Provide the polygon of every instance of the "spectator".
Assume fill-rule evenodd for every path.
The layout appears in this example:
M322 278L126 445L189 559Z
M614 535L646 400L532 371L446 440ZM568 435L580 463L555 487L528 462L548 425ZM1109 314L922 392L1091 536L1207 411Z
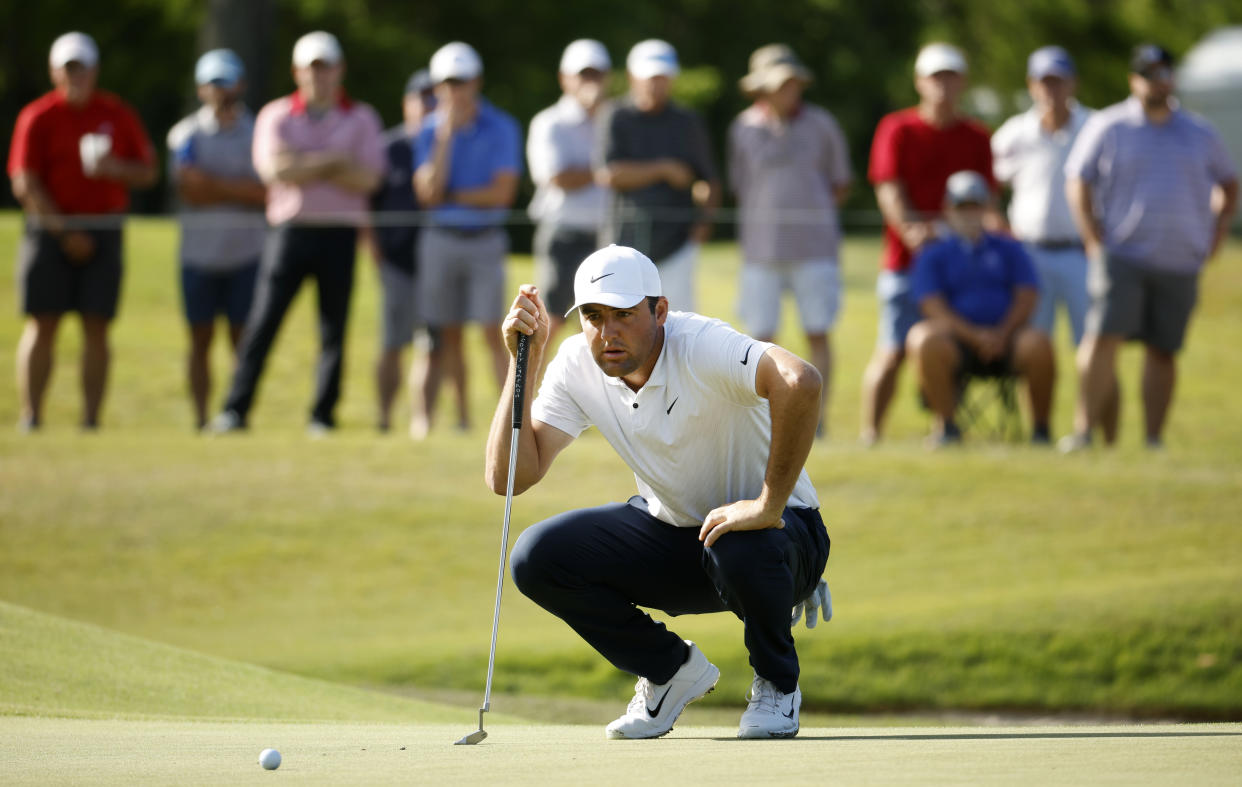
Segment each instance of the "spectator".
M983 175L969 170L953 174L947 181L944 214L951 234L926 244L915 258L910 288L924 318L910 329L907 340L908 352L915 361L921 391L937 420L932 443L942 445L960 442L962 434L954 419L960 391L969 377L1021 376L1027 383L1033 420L1032 443L1044 445L1050 444L1049 421L1055 370L1052 346L1047 334L1027 326L1038 296L1038 278L1027 254L1019 242L984 229L984 215L991 202L990 186Z
M191 343L187 371L197 428L206 426L211 385L210 354L216 316L222 314L228 319L231 343L235 353L252 303L265 229L261 208L267 193L252 164L251 151L254 128L254 116L241 101L244 90L244 65L234 52L219 48L203 54L196 63L195 78L201 107L169 130L170 171L181 202L180 280Z
M755 101L732 122L728 138L728 163L731 185L737 195L741 218L739 230L743 259L738 310L750 334L762 342L772 342L779 328L782 293L789 290L796 298L811 357L824 382L818 434L823 435L832 366L830 334L842 302L839 263L840 230L836 209L848 194L852 179L847 142L834 117L825 109L802 101L803 92L813 77L788 46L775 44L760 48L750 57L750 73L740 81L742 91Z
M54 89L21 109L16 122L7 164L13 193L26 213L26 229L19 249L18 280L25 325L16 352L21 431L37 430L42 424L44 396L50 380L57 331L65 312L78 311L83 327L81 370L84 399L82 426L90 431L98 427L110 364L109 327L117 312L122 276L122 216L128 206L128 189L151 187L158 175L154 150L136 113L116 95L96 89L99 72L99 53L94 40L78 31L57 37L50 50L49 69Z
M253 153L254 166L268 187L266 216L272 228L264 251L255 300L242 336L238 368L223 411L211 423L213 431L226 432L244 429L270 349L286 313L305 278L313 277L317 283L321 350L308 433L320 437L336 427L334 412L340 393L346 330L354 275L358 225L365 220L367 196L378 187L385 163L380 118L369 105L349 99L341 88L346 66L337 38L320 30L300 37L293 50L292 71L297 91L267 104L256 118Z
M920 50L915 63L915 86L919 96L919 105L889 114L880 121L872 143L869 173L886 226L882 266L877 282L877 295L881 306L877 346L865 372L863 386L862 441L870 445L880 439L884 417L894 392L909 329L920 317L910 291L909 268L913 254L939 234L938 222L947 176L959 170L972 170L992 178L992 160L988 130L960 113L958 103L967 83L967 63L959 49L943 43L932 43Z
M991 138L996 179L1012 185L1013 197L1008 211L1013 235L1022 241L1035 266L1040 282L1040 294L1031 322L1033 328L1053 337L1057 303L1065 306L1075 346L1081 342L1088 303L1086 258L1065 194L1064 165L1072 145L1091 112L1075 102L1076 70L1073 60L1062 47L1050 46L1035 50L1028 59L1027 86L1033 105L1028 111L1007 120ZM1076 415L1081 430L1083 414Z
M527 159L536 190L528 210L537 224L534 246L537 284L548 308L551 325L549 341L554 341L573 301L573 278L579 264L599 247L599 236L608 200L607 190L596 184L592 167L598 133L596 121L605 100L605 89L611 67L610 55L600 42L582 38L569 44L561 58L558 76L563 94L556 104L541 111L531 121L527 143Z
M371 198L371 207L378 222L369 235L382 289L381 332L381 351L376 368L378 407L377 427L382 432L389 431L392 406L401 384L402 350L413 343L416 329L419 322L415 284L419 227L412 215L418 207L413 188L413 154L411 145L425 118L436 106L429 71L422 69L412 74L405 86L402 104L403 122L385 133L387 164L386 176L380 188ZM426 432L418 425L427 422L426 408L434 402L440 379L440 350L432 340L427 353L419 354L412 367L411 380L412 406L410 428L412 436ZM384 219L385 213L403 214Z
M660 272L666 297L674 310L694 311L695 271L700 245L710 237L712 216L720 200L721 190L707 131L698 114L671 101L671 86L680 71L676 51L665 41L650 38L635 45L626 56L630 95L618 102L600 126L602 136L597 155L602 165L599 176L603 183L614 190L612 205L601 241L635 247L654 260Z
M1128 339L1139 339L1146 349L1142 386L1147 446L1159 448L1176 377L1176 361L1197 297L1199 275L1203 264L1215 254L1228 231L1237 202L1237 173L1219 134L1205 119L1180 109L1173 95L1172 57L1164 48L1147 44L1137 47L1130 62L1130 98L1096 113L1083 128L1065 165L1069 200L1090 261L1088 280L1092 300L1078 356L1081 408L1085 415L1084 428L1062 441L1062 449L1072 451L1089 447L1094 429L1107 426L1108 408L1118 398L1115 365L1117 348ZM1111 445L1116 435L1103 428L1105 440Z
M505 259L509 239L503 226L508 208L514 203L522 167L520 128L514 119L481 96L483 64L475 50L467 44L454 41L440 48L433 56L429 68L438 104L414 141L415 191L420 203L431 210L430 225L420 234L418 286L423 315L429 327L441 331L445 373L457 384L459 429L469 428L463 331L464 323L480 323L498 384L503 384L508 363L499 325L504 314Z

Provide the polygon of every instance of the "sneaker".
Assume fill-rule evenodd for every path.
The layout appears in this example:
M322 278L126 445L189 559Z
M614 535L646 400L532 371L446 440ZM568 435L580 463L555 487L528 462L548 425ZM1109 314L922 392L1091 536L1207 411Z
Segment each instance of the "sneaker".
M246 426L240 414L233 410L224 410L218 414L210 421L205 430L208 434L223 434L244 431Z
M312 418L307 425L307 435L312 439L320 439L328 437L335 430L335 426L332 424L317 418Z
M1033 430L1030 443L1034 446L1042 447L1051 445L1051 435L1048 426L1036 426Z
M626 713L606 727L606 736L611 739L639 739L660 737L668 733L685 706L711 692L719 678L719 669L709 662L695 643L686 640L690 652L687 660L667 684L654 684L645 678L640 678L635 685L635 695L627 707Z
M799 687L791 694L781 693L774 684L756 674L750 690L747 695L748 707L741 717L738 734L738 738L788 738L796 736L799 730L799 714L802 696Z
M1091 435L1083 433L1074 433L1061 438L1057 445L1059 452L1063 454L1070 454L1082 452L1091 449Z

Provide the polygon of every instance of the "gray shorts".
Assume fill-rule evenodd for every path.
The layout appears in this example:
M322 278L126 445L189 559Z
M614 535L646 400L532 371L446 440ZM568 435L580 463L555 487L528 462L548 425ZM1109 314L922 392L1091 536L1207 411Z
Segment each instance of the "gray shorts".
M62 250L59 239L47 232L27 227L21 241L18 255L17 274L20 304L23 314L61 314L72 311L112 319L116 315L122 284L122 229L96 229L86 230L96 244L93 256L84 262L71 262Z
M578 267L584 259L599 248L598 235L595 231L564 227L546 223L538 225L534 238L534 248L536 283L550 314L562 316L574 304L574 278Z
M419 312L428 326L454 325L470 322L486 324L499 323L504 317L506 304L504 297L505 277L504 262L508 247L508 235L503 229L495 228L475 234L461 234L439 227L429 227L420 234L416 289Z
M417 321L415 277L411 272L382 260L379 266L379 276L382 287L382 307L381 316L382 346L384 351L399 350L412 342Z
M1088 291L1091 297L1086 329L1087 335L1112 335L1140 341L1166 353L1176 353L1182 346L1190 317L1197 300L1198 273L1183 273L1158 270L1110 255L1090 260L1088 268Z

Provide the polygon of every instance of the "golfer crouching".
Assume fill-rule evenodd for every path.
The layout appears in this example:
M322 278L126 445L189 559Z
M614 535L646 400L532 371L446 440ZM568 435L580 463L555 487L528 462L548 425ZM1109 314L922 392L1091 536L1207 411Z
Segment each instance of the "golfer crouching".
M605 728L608 738L653 738L667 734L686 705L713 690L720 672L699 650L637 607L655 608L672 615L731 611L744 622L744 640L755 675L737 735L748 738L791 737L799 730L799 662L791 632L791 607L805 608L810 626L822 605L825 621L832 612L826 584L821 583L830 541L819 513L817 495L803 467L814 439L819 414L821 378L814 367L777 345L756 341L721 322L689 312L671 312L654 263L635 249L613 245L589 255L576 272L574 292L582 333L566 340L548 366L536 399L525 398L514 489L518 494L542 479L558 454L589 426L595 426L634 472L639 494L624 502L568 512L529 527L516 542L512 556L512 575L519 590L570 626L615 667L638 676L635 695L624 713ZM523 284L502 326L511 359L507 383L492 423L487 446L487 480L499 495L506 491L517 334L530 335L529 368L534 376L543 366L550 320L536 287Z

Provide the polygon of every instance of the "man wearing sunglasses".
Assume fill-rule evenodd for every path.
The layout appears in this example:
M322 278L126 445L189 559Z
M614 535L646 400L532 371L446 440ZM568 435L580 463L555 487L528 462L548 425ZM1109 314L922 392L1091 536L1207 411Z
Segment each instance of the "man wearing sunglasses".
M1088 290L1092 298L1084 338L1078 354L1081 406L1086 416L1085 428L1061 441L1063 451L1074 451L1089 447L1094 429L1104 424L1109 406L1117 397L1116 352L1124 341L1137 339L1146 346L1142 393L1145 412L1145 437L1148 447L1159 448L1176 378L1176 358L1197 299L1199 273L1204 263L1215 254L1226 235L1237 201L1237 173L1219 134L1205 119L1181 109L1173 93L1173 57L1160 46L1145 44L1135 48L1129 67L1130 98L1094 115L1083 128L1066 162L1067 192L1089 261ZM1116 436L1105 429L1105 441L1111 444Z

